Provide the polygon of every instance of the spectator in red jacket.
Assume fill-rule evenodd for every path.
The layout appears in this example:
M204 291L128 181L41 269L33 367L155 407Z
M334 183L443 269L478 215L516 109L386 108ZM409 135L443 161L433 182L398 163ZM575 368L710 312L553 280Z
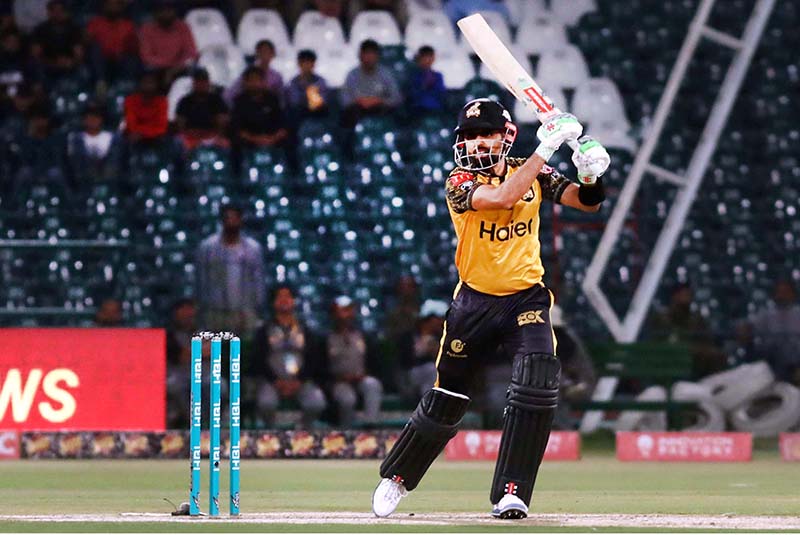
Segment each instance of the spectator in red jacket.
M166 88L172 81L176 77L188 68L198 57L196 46L189 26L182 20L178 18L175 8L169 3L162 3L156 7L153 13L153 20L142 25L139 35L139 50L142 62L146 68L158 70L162 75L162 82Z
M167 98L158 92L158 80L155 73L148 71L140 77L138 91L127 96L124 103L125 119L125 130L128 140L134 144L161 139L167 132L168 126L168 105Z
M134 22L125 13L125 0L104 0L102 13L89 20L86 31L90 46L90 54L96 78L109 83L121 76L133 77L138 61L138 44Z

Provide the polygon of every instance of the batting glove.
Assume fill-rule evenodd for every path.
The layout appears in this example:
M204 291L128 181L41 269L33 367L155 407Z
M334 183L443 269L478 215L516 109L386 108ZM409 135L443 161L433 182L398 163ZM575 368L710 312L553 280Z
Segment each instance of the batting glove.
M560 113L551 117L538 128L537 133L537 138L541 141L535 152L546 161L557 151L561 144L569 140L574 140L581 136L583 131L583 127L574 115L567 113Z
M578 139L579 147L573 152L572 161L577 169L578 179L581 184L591 185L595 183L598 177L602 175L606 171L610 164L610 157L606 150L598 141L587 135Z

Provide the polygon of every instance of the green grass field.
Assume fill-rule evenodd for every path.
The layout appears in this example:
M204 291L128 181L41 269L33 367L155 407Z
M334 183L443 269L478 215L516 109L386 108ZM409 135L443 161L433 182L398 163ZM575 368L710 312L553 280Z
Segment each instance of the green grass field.
M726 531L736 527L734 519L740 514L764 517L795 516L795 523L766 524L764 528L800 530L798 488L800 465L780 461L775 453L757 452L753 462L740 464L620 463L609 453L590 452L579 462L547 463L541 468L530 519L516 524L489 520L488 490L494 465L487 463L459 463L437 460L420 487L409 495L392 518L376 524L369 513L371 492L377 481L378 461L249 461L242 464L242 519L232 521L183 519L167 524L154 520L172 520L166 497L176 503L187 499L189 478L188 461L16 461L0 463L0 502L4 505L0 519L0 531L287 531L518 531L561 531L578 529L560 522L558 514L570 518L590 518L594 515L718 515L729 522ZM81 515L94 514L99 522L35 522L9 519L8 515ZM207 467L204 461L202 503L207 508ZM612 531L629 530L609 521L607 528ZM601 516L591 531L604 530ZM225 476L227 465L223 465L223 492L228 488ZM685 532L692 526L675 525ZM223 511L227 510L227 500L222 500ZM119 516L124 513L150 513L135 515ZM643 523L636 531L649 528Z

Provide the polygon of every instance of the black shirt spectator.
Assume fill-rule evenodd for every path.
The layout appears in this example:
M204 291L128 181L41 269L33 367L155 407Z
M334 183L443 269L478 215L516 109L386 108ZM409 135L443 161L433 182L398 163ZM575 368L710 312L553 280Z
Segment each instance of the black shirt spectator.
M32 34L33 42L32 53L34 57L43 59L45 63L54 65L61 62L69 61L71 65L81 60L83 56L82 35L81 28L72 22L63 0L51 0L47 6L47 20L36 27Z
M274 146L282 143L287 138L287 131L285 127L285 118L280 106L279 96L264 88L261 69L254 67L249 67L243 75L244 92L235 99L232 116L233 129L236 137L246 144L257 146Z
M223 129L227 121L228 107L217 89L212 86L209 80L208 72L203 69L199 69L194 72L192 90L179 101L176 111L176 121L185 146L189 149L204 141L216 138Z

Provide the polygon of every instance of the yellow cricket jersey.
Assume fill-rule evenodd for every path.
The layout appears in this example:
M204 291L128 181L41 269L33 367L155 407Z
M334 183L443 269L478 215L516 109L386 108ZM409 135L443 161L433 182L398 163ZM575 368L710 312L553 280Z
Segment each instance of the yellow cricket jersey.
M458 240L455 261L461 281L477 291L494 295L509 295L531 287L542 280L544 270L541 260L538 233L540 220L539 211L541 200L546 199L558 203L570 181L553 168L545 165L528 193L509 210L487 210L475 211L472 207L472 196L479 187L489 184L497 186L516 172L527 161L522 158L508 158L505 176L497 177L456 167L450 174L446 183L446 196L450 213Z

